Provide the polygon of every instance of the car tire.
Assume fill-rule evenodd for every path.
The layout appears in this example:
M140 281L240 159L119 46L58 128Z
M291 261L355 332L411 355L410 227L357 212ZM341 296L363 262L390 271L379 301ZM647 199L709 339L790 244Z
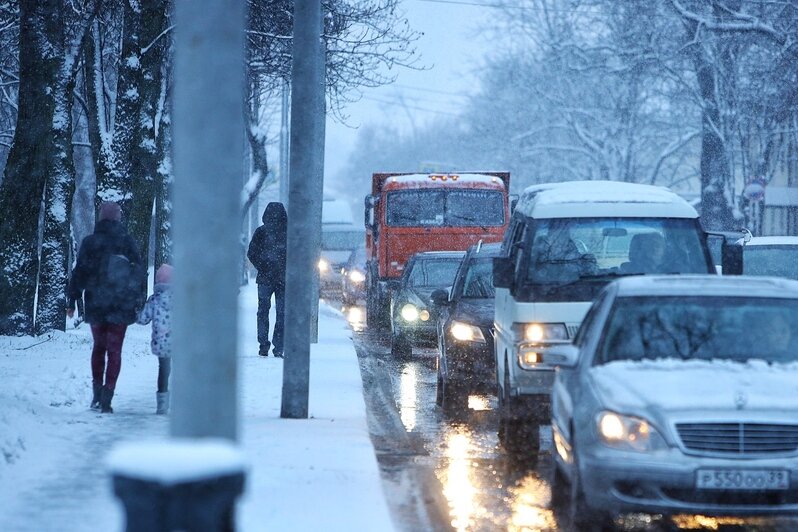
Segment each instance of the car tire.
M412 353L412 345L409 339L404 334L394 333L391 337L391 355L397 359L406 359L411 357Z
M468 392L463 383L449 379L444 376L441 380L442 389L441 392L441 407L446 414L451 415L463 414L467 412L468 406Z
M595 509L587 504L582 486L578 465L575 452L574 457L572 480L568 485L566 489L568 494L567 511L568 519L576 530L587 532L608 532L616 530L613 517L609 514Z

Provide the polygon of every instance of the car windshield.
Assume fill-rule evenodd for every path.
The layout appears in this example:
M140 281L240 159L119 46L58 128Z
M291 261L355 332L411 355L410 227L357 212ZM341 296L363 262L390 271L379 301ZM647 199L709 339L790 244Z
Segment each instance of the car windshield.
M775 276L798 279L798 245L791 246L787 245L754 245L744 247L744 263L743 270L745 275Z
M462 298L493 298L495 294L493 283L493 270L492 257L476 259L471 261L465 274Z
M730 297L625 297L617 299L611 314L593 363L597 365L626 359L631 361L665 359L690 360L725 360L739 362L761 360L771 363L790 363L798 360L798 300L772 298Z
M524 283L535 300L591 300L606 283L620 276L646 274L708 273L710 268L696 220L688 219L645 218L565 218L536 220Z
M408 286L421 287L444 287L452 285L455 276L461 260L458 256L450 259L427 259L415 261L409 274L408 282Z
M500 226L504 224L505 205L503 192L493 190L440 190L420 189L388 193L387 206L387 225L392 226L406 227L421 226Z
M328 230L322 232L322 250L334 250L338 251L347 250L352 250L362 245L365 239L365 235L362 231L340 230Z

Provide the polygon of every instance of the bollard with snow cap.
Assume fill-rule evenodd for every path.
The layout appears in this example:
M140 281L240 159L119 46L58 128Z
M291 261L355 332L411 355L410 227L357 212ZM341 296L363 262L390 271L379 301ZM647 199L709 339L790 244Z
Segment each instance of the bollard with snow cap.
M219 439L169 439L171 440L126 443L118 445L109 455L107 463L113 478L113 491L124 505L126 517L125 532L170 532L176 530L192 532L226 532L234 530L233 521L235 501L243 491L246 466L241 452L230 441Z

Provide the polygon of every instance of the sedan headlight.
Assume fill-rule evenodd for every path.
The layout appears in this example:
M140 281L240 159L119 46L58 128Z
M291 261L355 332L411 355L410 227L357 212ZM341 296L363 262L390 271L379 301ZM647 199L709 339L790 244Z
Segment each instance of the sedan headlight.
M466 342L486 343L484 336L480 328L472 325L457 321L452 321L449 329L451 334L456 340Z
M353 283L358 284L362 283L365 281L365 277L364 273L358 270L352 270L349 274L349 278Z
M400 312L401 316L405 321L410 322L414 322L419 319L419 313L418 309L415 305L411 303L407 303L401 308Z
M597 416L597 431L601 442L607 446L623 450L630 450L643 452L666 448L667 444L659 433L649 422L642 418L624 415L609 411L604 411Z
M536 342L567 341L568 337L567 329L564 323L515 323L513 328L516 338L523 341Z

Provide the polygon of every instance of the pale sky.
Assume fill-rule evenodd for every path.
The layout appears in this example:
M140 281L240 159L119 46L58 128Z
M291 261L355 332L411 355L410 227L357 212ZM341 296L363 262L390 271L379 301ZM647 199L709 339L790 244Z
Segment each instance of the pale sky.
M402 4L412 28L425 34L417 41L417 49L421 56L419 64L429 68L425 70L398 69L396 83L375 89L367 89L362 100L349 106L345 111L349 116L348 127L329 119L327 123L325 159L325 182L333 184L336 175L345 163L357 136L357 126L382 121L395 124L407 131L437 117L453 114L464 101L464 96L475 90L477 82L476 70L489 45L488 36L480 33L484 20L497 14L495 9L469 5L426 0L404 0ZM481 0L463 0L476 3Z

